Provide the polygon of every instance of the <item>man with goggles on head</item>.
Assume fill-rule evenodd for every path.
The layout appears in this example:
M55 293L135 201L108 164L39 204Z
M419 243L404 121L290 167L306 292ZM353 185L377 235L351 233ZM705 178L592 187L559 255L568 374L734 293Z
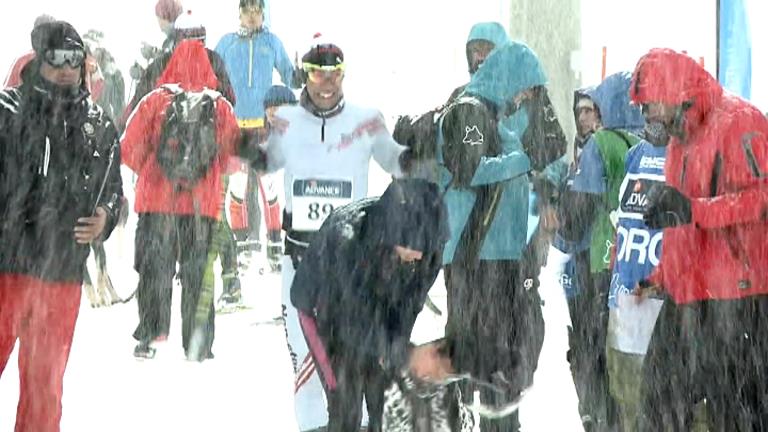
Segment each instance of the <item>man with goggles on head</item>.
M239 126L248 140L255 143L266 139L264 100L266 94L273 84L273 71L277 70L284 85L291 86L294 80L295 69L280 39L264 24L265 6L264 0L239 0L239 29L222 37L215 50L223 60L237 99L235 110ZM247 181L243 182L234 181L230 183L234 193L244 199L234 207L246 216L247 238L241 239L240 247L248 252L261 249L260 243L261 211L258 200L260 191L265 203L263 217L266 226L268 245L267 250L274 250L281 243L279 202L270 202L270 197L265 192L273 189L271 176L259 177L254 170L245 169L238 176L247 176ZM240 294L225 291L225 299L230 299L234 304L240 301ZM293 88L301 87L298 82Z
M372 156L384 170L396 176L402 175L399 160L405 148L394 141L388 132L382 115L378 110L346 104L343 96L344 54L337 45L316 41L302 59L302 70L306 85L302 91L299 105L281 107L275 115L275 121L264 150L266 172L284 169L285 206L283 228L286 232L285 253L282 266L283 278L283 302L286 306L286 326L290 348L295 359L294 369L296 373L295 398L297 419L301 432L324 427L329 423L323 389L300 327L296 308L290 303L290 291L296 267L300 265L304 253L325 219L336 208L367 196L369 160Z
M0 240L0 374L19 338L19 369L22 377L16 423L16 431L59 431L64 375L80 304L83 271L91 242L107 238L117 222L122 191L118 135L113 123L89 97L85 80L85 50L81 38L70 24L59 21L40 25L33 30L31 38L36 57L22 70L22 85L0 92Z

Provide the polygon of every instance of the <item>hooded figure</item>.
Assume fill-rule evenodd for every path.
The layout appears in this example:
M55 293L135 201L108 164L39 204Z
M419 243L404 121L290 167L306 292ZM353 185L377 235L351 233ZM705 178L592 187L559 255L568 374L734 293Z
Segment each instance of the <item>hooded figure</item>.
M113 123L89 97L85 80L85 50L82 40L74 28L66 22L55 21L38 25L30 35L36 57L23 68L21 86L0 91L0 374L4 368L18 339L21 383L16 422L16 431L58 431L62 408L63 379L80 305L83 271L91 242L108 238L117 221L122 190L118 136Z
M547 82L537 56L525 45L512 42L496 50L473 76L464 93L442 117L438 131L438 158L441 162L441 184L446 190L444 197L447 206L451 235L443 255L449 302L446 335L454 344L452 356L456 370L470 373L479 379L496 383L508 389L510 399L531 383L543 339L543 325L536 277L522 263L526 242L531 160L525 152L522 139L533 125L529 120L539 115L525 99L533 96L533 89L541 87ZM504 426L514 430L519 424L515 415L502 420ZM501 396L482 390L484 400L503 402ZM483 431L492 426L485 420L480 423ZM462 395L472 395L468 388Z
M215 90L219 83L209 60L208 53L200 40L186 40L178 45L158 82L159 87L144 98L129 119L121 144L125 155L125 164L138 174L135 209L139 216L136 237L135 267L140 276L138 291L140 323L134 335L139 342L134 355L150 358L153 352L148 344L159 337L167 336L170 317L170 295L178 251L180 255L183 296L182 314L183 324L183 345L189 358L199 360L212 357L214 307L211 294L202 296L203 276L211 240L211 231L218 218L222 192L222 175L235 151L240 135L231 104ZM164 135L164 125L176 95L204 94L214 101L212 113L217 149L212 161L201 178L194 183L182 188L169 178L159 151L168 145L160 145ZM192 332L202 328L202 339L196 348L192 346ZM193 144L208 147L213 143L197 142Z
M510 41L506 31L500 23L496 22L482 22L476 24L471 28L467 39L466 48L466 55L469 74L473 75L493 50L504 45ZM449 98L447 104L455 99L462 93L466 86L466 84L455 89Z
M584 261L582 253L577 255L576 268L580 291L570 302L573 327L571 361L582 417L601 425L614 425L617 419L615 405L608 392L607 370L605 348L608 314L607 300L610 286L612 257L615 249L616 231L612 217L619 205L619 190L624 178L626 153L640 140L634 133L643 130L644 120L638 106L630 104L629 95L631 75L625 71L608 76L600 85L583 93L594 103L594 109L599 113L600 127L589 136L579 158L577 171L572 184L563 194L561 209L561 237L572 244L578 244L589 234L589 259Z
M304 255L291 288L291 301L299 311L302 328L328 396L329 431L339 432L359 429L363 393L367 399L370 430L380 430L385 386L389 384L388 375L406 366L410 334L428 293L440 270L442 249L447 235L445 211L437 186L424 180L404 179L393 181L380 198L362 200L337 209L327 219Z
M658 430L667 425L689 430L693 406L706 397L710 430L756 430L766 428L768 413L764 396L768 390L764 365L768 344L765 329L768 312L768 219L768 121L757 108L738 97L724 91L718 82L689 56L667 49L653 49L639 60L634 72L630 92L633 102L641 105L647 119L660 125L670 137L664 169L667 184L654 186L648 193L648 206L642 218L649 228L664 228L664 242L659 264L647 280L640 283L635 292L643 296L659 291L665 299L647 353L643 379L644 404L640 412L644 419L643 430Z

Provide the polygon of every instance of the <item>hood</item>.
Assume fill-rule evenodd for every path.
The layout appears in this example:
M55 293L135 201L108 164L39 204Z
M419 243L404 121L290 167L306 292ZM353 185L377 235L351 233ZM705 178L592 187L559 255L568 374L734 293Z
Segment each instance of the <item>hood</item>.
M502 25L497 22L483 22L475 24L471 29L466 44L466 56L467 64L470 70L470 75L474 73L469 48L469 43L477 40L487 41L494 44L494 50L506 44L510 41L506 31Z
M467 44L472 41L477 40L483 40L491 42L497 47L499 47L509 42L509 38L505 29L499 22L482 22L474 25L471 29L467 40Z
M602 126L606 128L613 129L638 130L644 127L644 119L639 104L631 104L629 91L632 80L632 75L628 72L620 72L609 76L595 88L587 93L598 108L600 113Z
M202 42L198 40L190 40L182 40L177 46L172 54L168 64L160 77L156 82L157 87L167 84L177 84L183 89L189 91L202 91L203 88L214 89L218 89L218 81L209 60L208 53Z
M369 211L367 219L368 230L379 234L380 243L387 246L398 245L421 251L426 254L441 251L448 237L447 214L439 189L437 185L422 179L398 179L392 181L387 189Z
M723 90L717 80L713 77L690 56L668 49L653 49L639 59L633 74L630 92L632 101L639 105L647 103L656 102L678 106L688 102L692 104L685 114L687 128L695 127L712 109L722 96Z
M535 53L525 44L517 42L510 42L502 46L496 48L472 77L465 91L470 94L481 97L493 103L498 110L519 93L533 87L546 85L547 80L541 64Z

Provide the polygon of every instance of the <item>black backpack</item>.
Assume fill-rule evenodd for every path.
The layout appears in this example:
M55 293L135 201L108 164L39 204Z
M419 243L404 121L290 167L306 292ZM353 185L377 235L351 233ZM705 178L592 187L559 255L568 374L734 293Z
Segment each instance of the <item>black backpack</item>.
M172 102L167 108L165 120L162 129L160 143L156 154L158 164L166 178L176 185L177 189L190 190L207 174L217 156L219 147L216 137L216 100L221 94L207 89L200 92L183 91L179 86L163 86L174 94Z
M468 187L473 177L481 158L485 156L498 156L501 152L501 143L498 135L496 117L495 113L480 99L470 96L462 96L454 101L443 110L441 128L443 137L442 154L444 164L453 177L453 184L457 187Z

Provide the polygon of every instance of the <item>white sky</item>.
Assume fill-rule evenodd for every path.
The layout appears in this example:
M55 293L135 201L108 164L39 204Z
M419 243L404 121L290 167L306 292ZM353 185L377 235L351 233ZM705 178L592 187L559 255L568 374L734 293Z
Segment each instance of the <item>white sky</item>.
M496 20L508 27L508 0L466 0L461 7L444 0L322 0L272 0L269 13L272 29L283 41L291 57L297 52L303 52L314 32L320 31L336 39L344 50L348 65L345 92L350 100L377 107L390 119L401 113L423 111L443 102L454 88L467 80L464 43L469 28L477 21ZM706 68L714 72L715 60L715 0L582 0L582 49L579 55L582 81L586 84L596 83L600 79L601 47L608 46L607 73L632 69L638 57L652 47L665 46L687 51L695 57L704 56ZM29 32L36 16L44 12L69 21L83 33L90 28L102 29L107 35L106 44L116 58L127 79L127 68L138 58L141 40L157 43L162 39L154 18L154 0L29 0L15 3L13 19L0 26L0 75L4 75L14 57L29 49ZM208 31L208 45L212 48L223 34L237 28L237 0L187 0L185 4L205 24ZM768 42L768 29L753 24L753 101L768 112L768 87L762 79L768 72L763 53ZM768 22L768 4L763 0L749 0L751 22L756 23Z

